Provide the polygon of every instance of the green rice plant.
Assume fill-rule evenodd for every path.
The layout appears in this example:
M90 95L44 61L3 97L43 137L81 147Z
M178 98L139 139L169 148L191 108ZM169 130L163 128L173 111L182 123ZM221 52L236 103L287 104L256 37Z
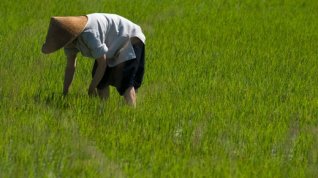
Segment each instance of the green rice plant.
M0 177L266 177L315 177L318 173L318 79L316 75L318 68L317 61L318 21L318 2L313 0L256 0L166 1L116 1L112 0L96 1L64 1L51 0L45 2L37 0L31 2L23 0L18 2L5 0L0 5L0 51ZM146 34L146 73L143 85L138 93L137 109L133 109L126 106L112 87L110 99L105 103L96 98L88 98L87 92L93 60L79 56L76 74L68 97L62 96L63 81L65 58L62 50L50 55L42 55L40 50L45 38L50 16L57 15L80 15L95 12L116 13L126 17L139 24Z

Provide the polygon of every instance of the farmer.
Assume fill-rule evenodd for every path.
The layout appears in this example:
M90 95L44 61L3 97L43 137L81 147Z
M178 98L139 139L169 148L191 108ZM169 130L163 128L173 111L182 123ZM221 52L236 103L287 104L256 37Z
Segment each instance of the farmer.
M80 52L83 56L96 59L92 71L92 80L89 86L88 93L90 96L99 94L99 97L106 100L109 96L109 85L114 86L120 95L124 97L126 103L132 106L136 106L136 95L137 89L141 86L144 74L145 56L145 37L140 27L127 19L118 15L102 13L95 13L82 16L51 17L50 23L45 43L42 48L42 52L46 54L54 52L63 47L67 59L67 63L65 71L63 95L66 95L72 82L75 70L77 53Z

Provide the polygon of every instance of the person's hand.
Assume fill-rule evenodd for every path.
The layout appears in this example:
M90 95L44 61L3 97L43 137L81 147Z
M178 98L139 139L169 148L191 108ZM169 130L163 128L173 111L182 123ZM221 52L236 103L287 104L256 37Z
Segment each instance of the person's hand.
M88 95L91 96L97 96L97 93L96 88L90 86L88 90Z

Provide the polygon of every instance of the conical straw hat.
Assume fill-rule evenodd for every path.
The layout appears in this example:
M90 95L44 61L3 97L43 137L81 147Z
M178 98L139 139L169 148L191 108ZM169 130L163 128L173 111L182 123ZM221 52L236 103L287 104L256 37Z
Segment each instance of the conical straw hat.
M84 29L87 23L87 17L85 16L68 16L64 17L53 17L51 18L49 27L48 32L46 37L46 41L42 47L42 52L46 54L48 54L54 52L63 47L74 40Z

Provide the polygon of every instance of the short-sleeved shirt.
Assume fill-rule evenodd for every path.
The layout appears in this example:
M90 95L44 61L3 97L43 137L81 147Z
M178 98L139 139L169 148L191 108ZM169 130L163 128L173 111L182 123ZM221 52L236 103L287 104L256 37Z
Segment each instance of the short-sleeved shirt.
M87 15L88 21L83 31L72 43L74 45L69 45L64 47L65 55L76 55L79 51L83 56L96 59L106 54L107 62L108 66L112 67L117 65L123 62L136 58L134 50L132 46L130 38L135 37L139 38L145 44L145 37L140 27L134 23L125 18L115 14L97 13Z

